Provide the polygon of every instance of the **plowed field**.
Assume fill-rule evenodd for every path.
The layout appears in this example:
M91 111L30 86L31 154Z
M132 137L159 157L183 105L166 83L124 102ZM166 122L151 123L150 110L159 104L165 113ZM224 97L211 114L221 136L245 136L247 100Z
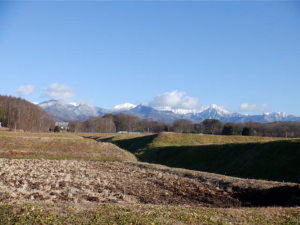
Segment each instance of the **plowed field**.
M187 178L173 174L135 166L118 162L106 162L63 160L10 159L0 159L1 168L0 177L0 201L3 203L14 203L30 201L56 202L100 202L105 203L109 202L122 203L148 203L153 204L176 205L210 206L219 207L234 207L243 205L240 201L232 197L232 193L227 192L211 184L201 182L195 179Z

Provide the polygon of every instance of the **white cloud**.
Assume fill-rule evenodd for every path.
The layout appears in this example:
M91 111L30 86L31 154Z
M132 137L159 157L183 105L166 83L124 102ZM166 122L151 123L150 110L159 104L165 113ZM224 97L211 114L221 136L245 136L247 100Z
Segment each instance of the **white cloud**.
M260 106L258 106L255 104L242 103L240 106L240 111L256 112L254 111L264 112L266 107L267 107L267 104L263 104Z
M61 84L53 83L48 87L44 89L44 96L51 99L57 100L63 102L69 102L71 98L72 98L75 96L75 92L74 88Z
M197 107L198 103L199 100L197 98L186 96L186 92L179 92L176 90L174 91L165 93L154 97L154 99L149 102L149 106L152 107L160 109L164 108L179 109L193 109Z
M24 86L20 86L17 90L18 95L20 96L24 96L29 94L33 92L35 87L34 85L28 85Z

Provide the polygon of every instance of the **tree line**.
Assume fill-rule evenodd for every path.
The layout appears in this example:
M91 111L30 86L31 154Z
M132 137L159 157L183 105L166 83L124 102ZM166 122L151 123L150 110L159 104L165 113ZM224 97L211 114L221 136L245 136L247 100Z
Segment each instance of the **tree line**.
M50 126L54 123L49 117L49 115L42 109L38 106L31 103L23 99L10 96L4 96L0 95L0 121L3 127L6 127L12 130L19 130L36 132L43 131L48 131Z
M235 123L223 123L216 119L207 119L199 123L193 123L192 121L183 119L181 120L176 120L170 124L163 121L155 121L151 119L141 119L135 116L127 114L120 113L118 114L107 114L100 117L92 117L85 121L70 121L70 131L77 132L117 132L121 131L149 133L169 132L186 133L197 133L217 135L233 135L256 136L281 137L300 137L300 122L285 122L263 123L254 123L250 122L241 124Z
M199 123L193 123L192 121L183 119L181 120L176 120L170 124L163 121L155 121L151 119L141 119L135 116L122 113L117 114L107 114L100 117L91 117L86 121L70 121L70 132L116 132L123 131L149 133L169 132L188 133L197 133L219 135L249 135L275 137L300 137L300 122L285 122L261 123L252 123L252 122L240 124L234 123L223 123L215 119L207 119ZM49 128L54 128L54 122L45 111L38 106L31 103L23 99L10 96L4 96L0 95L0 121L4 127L8 127L12 130L19 130L36 132L43 131L49 131Z

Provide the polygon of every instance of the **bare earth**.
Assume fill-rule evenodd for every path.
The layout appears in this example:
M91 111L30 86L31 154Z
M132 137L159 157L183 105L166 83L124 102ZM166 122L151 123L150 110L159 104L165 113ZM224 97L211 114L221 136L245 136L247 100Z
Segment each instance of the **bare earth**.
M5 203L37 202L54 203L66 202L83 203L89 202L114 203L142 203L172 205L185 205L211 207L237 207L243 205L239 200L232 197L230 192L222 190L211 184L201 182L195 179L187 178L173 174L140 167L120 162L109 162L62 160L13 159L0 159L0 202Z

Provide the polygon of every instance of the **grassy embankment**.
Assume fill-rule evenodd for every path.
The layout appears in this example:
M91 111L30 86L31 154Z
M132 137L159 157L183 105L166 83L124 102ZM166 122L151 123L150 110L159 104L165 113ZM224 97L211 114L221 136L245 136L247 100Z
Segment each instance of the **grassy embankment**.
M41 158L48 159L74 159L97 160L109 161L113 160L120 161L137 161L134 155L121 149L114 145L109 143L99 143L90 139L85 139L75 134L63 133L55 134L57 133L34 133L0 132L0 158L32 158L37 159Z
M275 208L231 209L201 208L197 207L171 206L139 205L120 205L104 204L88 210L79 208L75 206L61 205L56 204L48 205L43 205L30 204L26 205L10 205L0 206L0 224L4 224L8 225L13 224L87 224L154 224L158 225L167 224L205 224L209 225L234 224L255 224L259 225L264 224L299 224L300 220L300 210L296 208L287 208L273 207Z
M140 161L160 164L172 167L176 167L209 172L239 177L279 181L294 182L300 183L300 145L300 141L296 139L259 137L227 136L200 135L188 134L162 133L160 134L134 138L124 135L125 136L106 137L100 136L95 138L96 140L110 142L136 155Z

